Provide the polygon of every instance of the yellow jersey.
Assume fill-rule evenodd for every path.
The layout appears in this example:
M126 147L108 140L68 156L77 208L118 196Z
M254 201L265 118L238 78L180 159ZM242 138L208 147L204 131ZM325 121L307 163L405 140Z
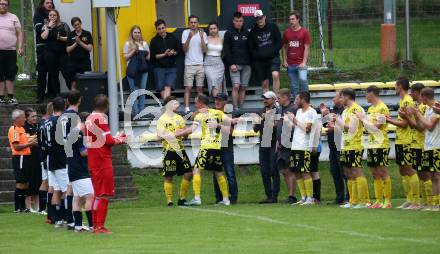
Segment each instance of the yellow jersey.
M389 148L390 146L388 135L388 125L384 117L391 115L388 108L381 100L377 105L373 105L368 108L367 114L367 118L368 122L375 125L381 123L381 127L377 130L372 131L368 131L368 148Z
M198 113L195 118L194 121L198 122L201 126L202 133L201 138L201 149L213 149L217 150L221 149L221 140L222 136L221 131L221 126L223 119L225 115L222 111L214 109L208 109L208 113ZM217 127L209 127L209 123L216 123Z
M413 129L408 125L407 127L403 128L397 127L396 131L396 135L395 144L411 144L413 140ZM402 108L407 107L412 107L416 106L411 96L407 94L403 99L400 99L399 108L399 112ZM403 119L399 116L398 115L398 120L402 120Z
M157 126L157 130L165 134L175 134L177 130L185 128L185 120L180 115L176 114L172 116L170 116L165 113L158 119ZM175 139L177 140L169 140L163 139L162 144L164 150L169 151L180 151L184 150L183 141L183 137L179 137Z
M356 112L360 112L364 113L363 108L355 102L351 106L345 109L343 113L344 117L343 120L346 125L350 125L350 121L357 121L356 129L355 131L345 130L344 128L343 139L343 150L349 151L350 150L363 150L363 143L362 141L364 129L362 122L356 117Z
M413 138L412 145L411 147L415 149L422 149L424 148L425 138L425 131L423 131L421 132L416 129L413 129ZM422 115L425 115L425 113L428 107L426 104L425 104L422 103L418 105L418 108Z

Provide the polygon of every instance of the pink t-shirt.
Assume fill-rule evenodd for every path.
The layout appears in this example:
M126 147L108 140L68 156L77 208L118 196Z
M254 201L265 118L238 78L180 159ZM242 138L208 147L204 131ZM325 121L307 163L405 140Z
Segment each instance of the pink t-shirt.
M310 45L311 41L310 35L307 29L301 27L298 31L294 31L290 27L285 30L283 37L283 43L288 46L287 51L287 61L289 65L301 64L304 58L305 44Z
M8 12L9 13L7 13L3 15L0 14L0 50L16 50L17 38L16 28L21 28L21 25L19 20L16 15L13 14Z

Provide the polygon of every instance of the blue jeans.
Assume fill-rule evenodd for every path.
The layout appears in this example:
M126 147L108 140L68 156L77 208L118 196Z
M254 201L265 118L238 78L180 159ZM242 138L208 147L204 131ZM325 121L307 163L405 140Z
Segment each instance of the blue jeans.
M233 150L223 149L222 150L222 160L228 184L229 193L230 197L229 198L232 203L236 203L238 198L238 186L234 168L234 155ZM214 189L216 198L217 201L221 201L223 197L219 188L217 180L215 176L215 174L213 174Z
M147 85L148 77L148 73L146 72L147 73L143 73L140 80L140 84L135 84L135 79L131 78L127 76L127 80L129 84L130 89L131 93L139 89L146 89ZM140 95L136 100L133 105L132 112L132 114L137 114L141 112L145 107L145 95Z
M307 71L307 67L303 68L300 68L299 65L289 65L287 69L287 73L291 83L291 95L294 100L296 96L299 92L304 91L308 91Z

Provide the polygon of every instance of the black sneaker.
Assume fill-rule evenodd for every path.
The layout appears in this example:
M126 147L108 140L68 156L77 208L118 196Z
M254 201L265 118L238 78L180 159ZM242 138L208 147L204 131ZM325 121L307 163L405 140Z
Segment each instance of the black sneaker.
M8 102L4 99L0 99L0 104L5 104Z
M186 201L187 203L186 199L179 199L178 202L178 206L185 206Z
M18 210L14 210L13 213L21 213L23 211L20 209L16 209Z
M287 204L292 204L297 202L297 198L293 196L288 196L288 198L283 202Z
M31 212L30 209L24 209L26 210L22 210L21 212L26 213L30 213Z
M277 203L277 201L273 199L266 199L261 201L260 200L259 204L270 204Z
M14 98L10 98L7 102L7 103L17 105L15 104L19 104L18 103L17 99L13 97Z
M173 202L169 202L168 201L167 206L171 207L174 206Z

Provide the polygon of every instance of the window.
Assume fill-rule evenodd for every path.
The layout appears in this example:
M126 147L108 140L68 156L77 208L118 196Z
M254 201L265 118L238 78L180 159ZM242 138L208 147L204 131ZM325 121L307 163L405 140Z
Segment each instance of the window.
M185 1L183 0L156 0L156 6L157 18L160 19L164 19L167 24L168 27L186 27L185 5Z
M216 21L217 19L217 5L218 1L216 0L188 0L188 16L192 15L192 14L197 16L200 18L199 23L202 24L207 24L211 22L212 21Z

